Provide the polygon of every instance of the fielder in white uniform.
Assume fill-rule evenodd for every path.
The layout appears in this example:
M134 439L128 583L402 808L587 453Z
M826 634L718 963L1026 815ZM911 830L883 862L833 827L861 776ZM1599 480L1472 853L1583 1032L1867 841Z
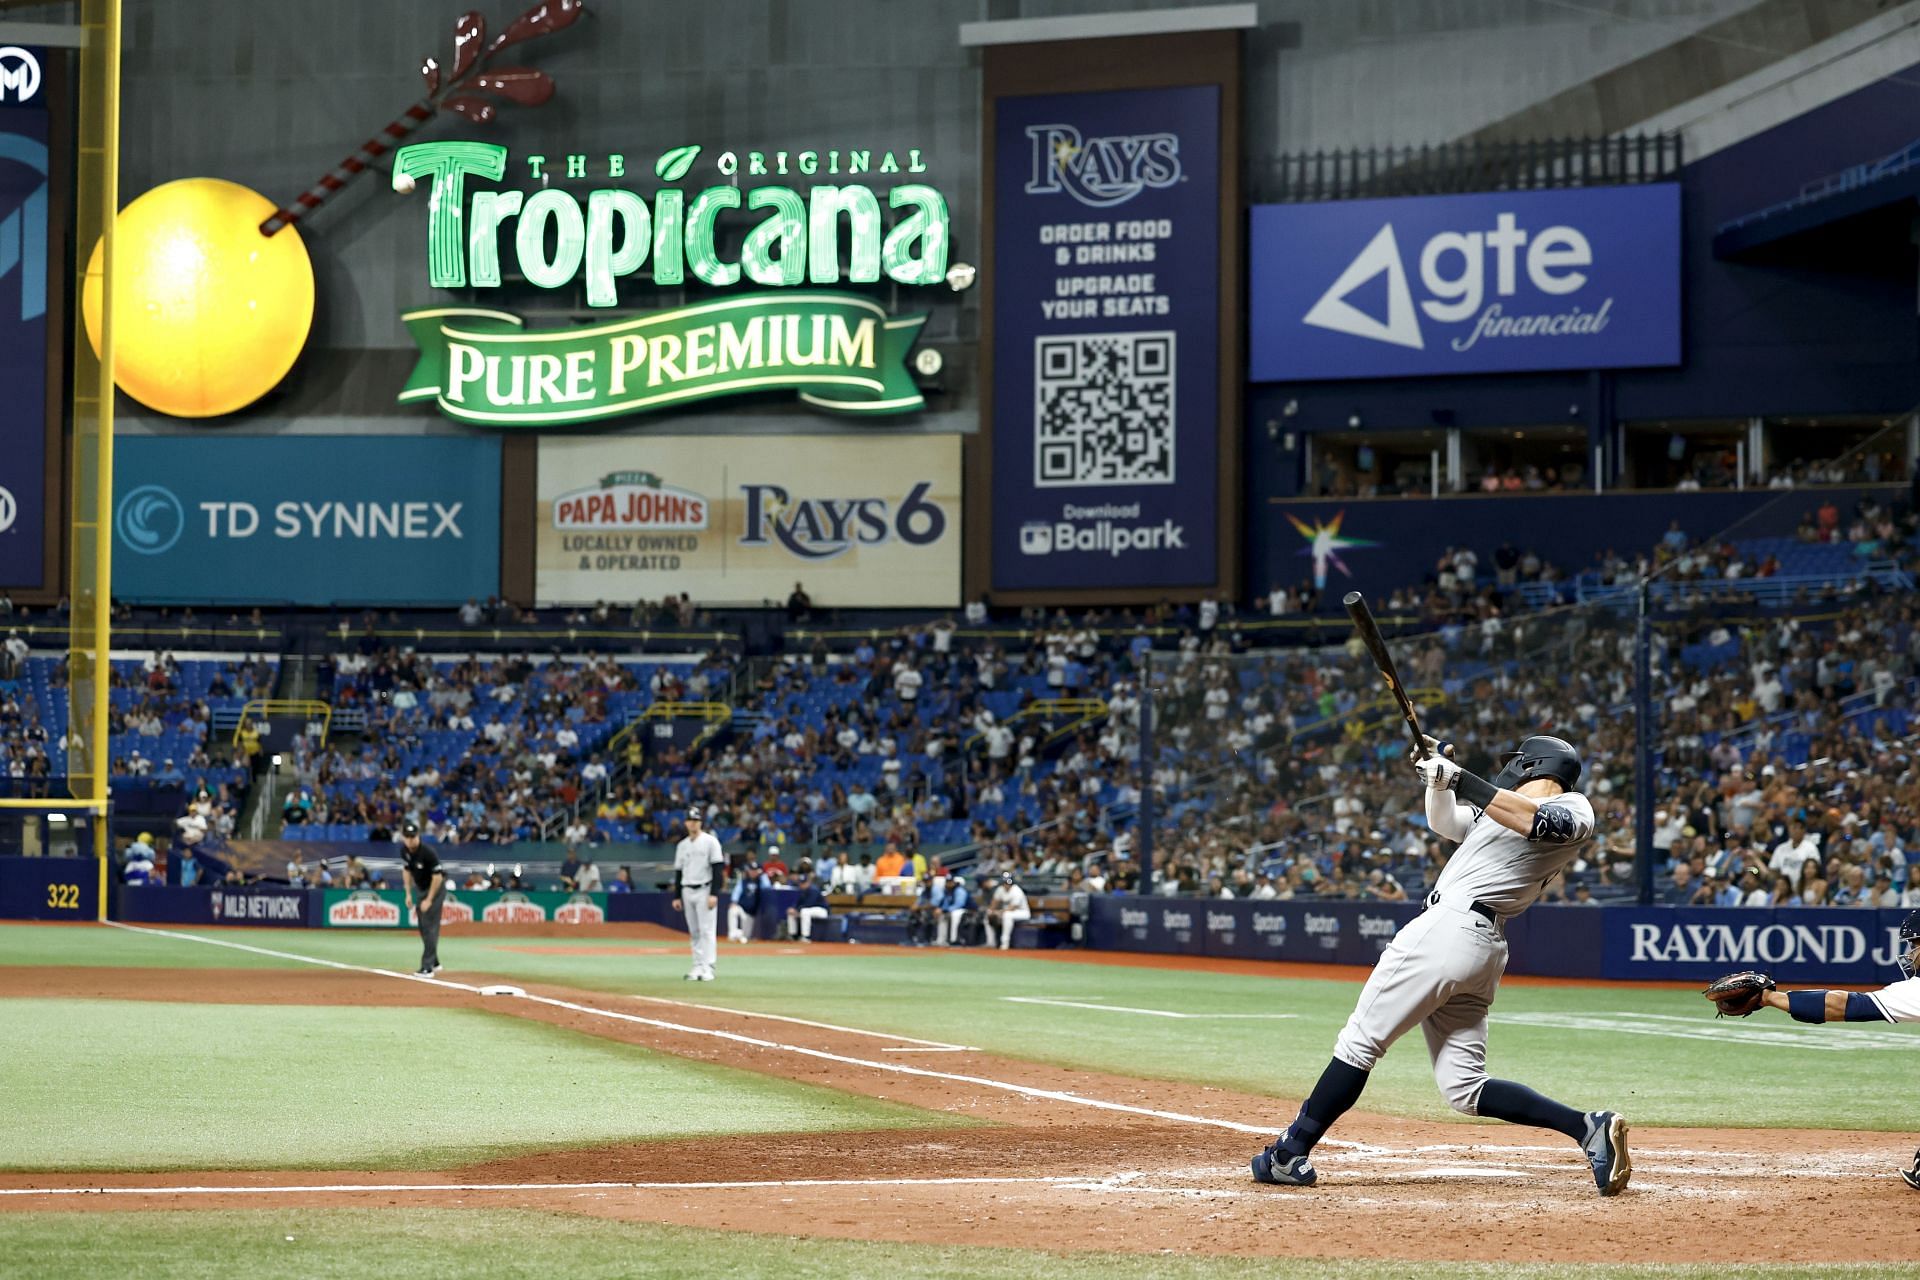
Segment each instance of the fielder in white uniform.
M1864 993L1835 990L1764 991L1763 1005L1778 1009L1803 1022L1820 1023L1841 1021L1909 1023L1920 1022L1920 949L1920 909L1905 917L1899 933L1899 953L1896 963L1904 979L1873 992ZM1899 1175L1911 1189L1920 1190L1920 1151L1916 1151L1912 1166L1899 1170Z
M676 847L674 864L676 885L688 926L693 966L685 978L696 981L712 981L715 977L717 907L725 886L726 856L718 839L703 829L703 810L695 806L689 809L686 820L687 835Z
M1583 1148L1602 1196L1624 1190L1631 1173L1624 1119L1610 1111L1580 1112L1514 1082L1488 1078L1485 1062L1488 1013L1509 956L1503 923L1523 912L1594 837L1594 814L1588 799L1574 790L1582 768L1577 752L1561 739L1538 735L1524 740L1491 783L1459 767L1449 746L1428 738L1429 754L1414 766L1426 788L1425 805L1429 826L1443 838L1461 842L1426 900L1426 910L1402 928L1384 950L1335 1046L1333 1057L1287 1132L1251 1160L1257 1182L1308 1187L1318 1179L1308 1155L1329 1126L1357 1102L1377 1061L1398 1038L1418 1026L1424 1033L1439 1090L1456 1111L1561 1131Z

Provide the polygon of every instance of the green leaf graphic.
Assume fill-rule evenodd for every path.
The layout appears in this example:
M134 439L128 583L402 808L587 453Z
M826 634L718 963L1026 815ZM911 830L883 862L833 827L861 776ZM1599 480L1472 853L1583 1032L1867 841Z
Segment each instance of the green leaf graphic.
M664 182L677 182L688 172L701 149L697 143L672 149L662 155L656 165L656 176Z

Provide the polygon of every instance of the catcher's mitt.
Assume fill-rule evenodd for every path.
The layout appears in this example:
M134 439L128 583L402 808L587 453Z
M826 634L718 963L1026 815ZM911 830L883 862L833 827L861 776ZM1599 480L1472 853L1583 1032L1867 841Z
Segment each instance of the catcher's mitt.
M1764 993L1776 989L1776 983L1769 975L1752 971L1745 971L1723 976L1703 990L1702 995L1714 1003L1720 1016L1746 1017L1758 1010L1764 1004Z

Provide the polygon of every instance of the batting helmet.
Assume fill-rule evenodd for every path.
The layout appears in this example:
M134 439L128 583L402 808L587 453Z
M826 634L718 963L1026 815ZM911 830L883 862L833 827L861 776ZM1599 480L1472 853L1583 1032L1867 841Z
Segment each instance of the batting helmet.
M1904 977L1910 979L1916 977L1916 968L1920 966L1920 910L1914 910L1907 915L1901 926L1899 934L1899 952L1896 958L1896 963Z
M1499 757L1502 768L1493 781L1496 786L1510 789L1530 780L1545 778L1556 779L1566 790L1574 790L1582 771L1582 763L1575 749L1563 739L1542 734L1525 738L1516 751L1504 753Z

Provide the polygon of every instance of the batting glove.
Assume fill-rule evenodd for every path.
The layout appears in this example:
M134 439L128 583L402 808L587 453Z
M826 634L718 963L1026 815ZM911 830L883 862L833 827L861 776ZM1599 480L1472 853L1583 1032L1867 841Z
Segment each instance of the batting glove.
M1416 773L1430 790L1439 791L1452 790L1461 772L1461 767L1453 761L1441 755L1431 755L1413 765Z

